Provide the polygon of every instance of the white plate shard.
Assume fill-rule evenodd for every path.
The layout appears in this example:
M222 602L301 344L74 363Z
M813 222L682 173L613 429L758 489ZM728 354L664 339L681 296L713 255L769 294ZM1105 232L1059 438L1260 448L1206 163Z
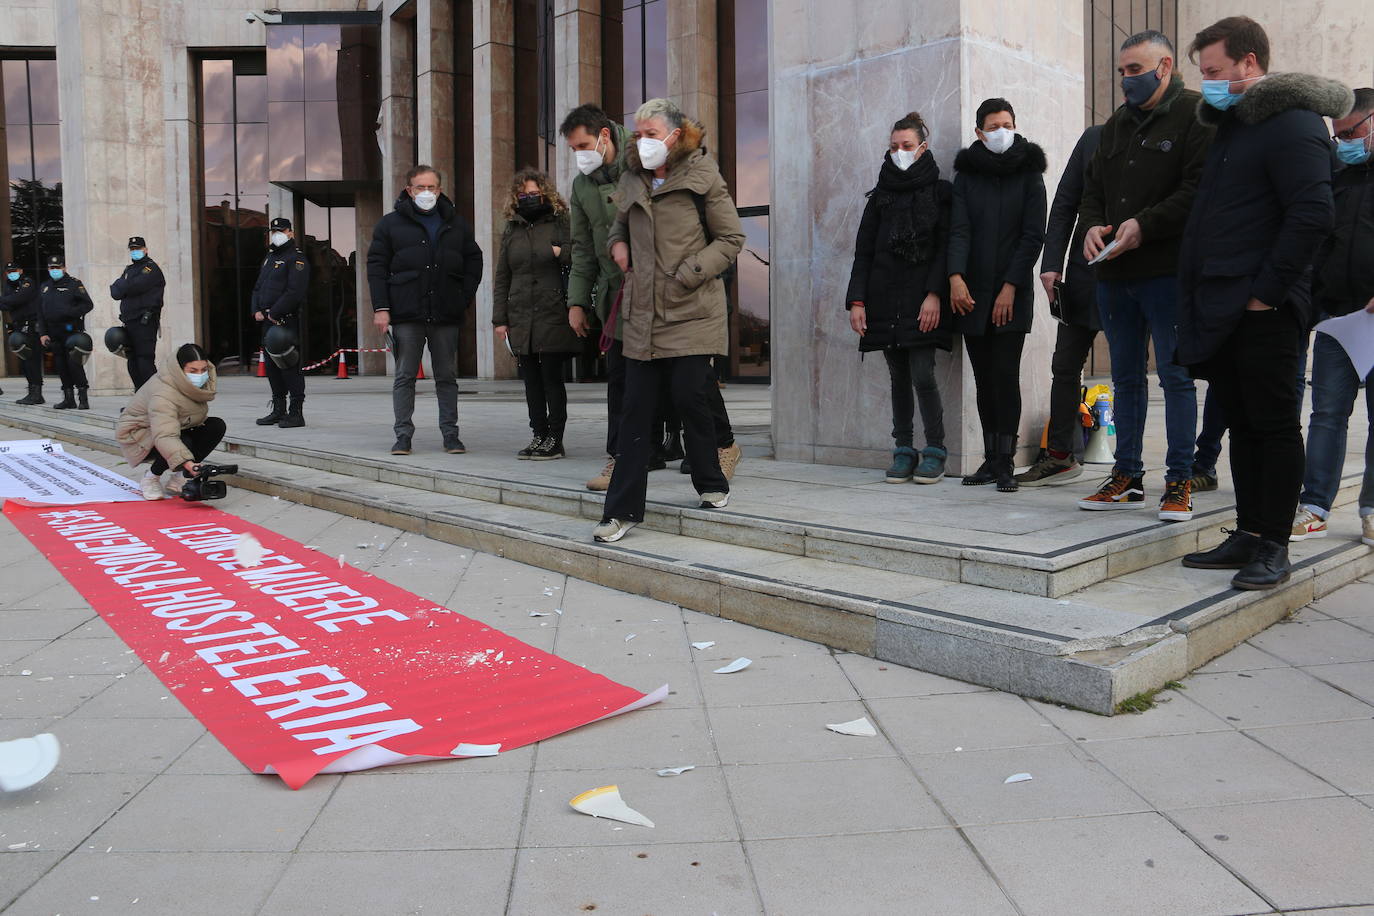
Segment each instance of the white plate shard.
M622 798L616 784L593 789L575 796L569 803L574 810L595 817L609 819L651 828L655 826L652 821L639 812L629 807Z
M551 616L548 612L531 611L527 615L532 618Z
M1009 784L1028 781L1032 780L1032 775L1028 773L1019 773L1009 776L1004 780L1004 784Z
M695 765L686 765L684 766L674 767L661 769L657 771L657 775L661 777L669 777L681 775L683 773L695 769Z
M631 633L625 637L624 641L627 643L632 640L636 638L637 634Z
M695 642L691 643L692 648L703 651L716 645L715 641L703 641L701 642Z
M733 673L744 670L752 664L752 660L741 656L722 668L715 669L713 673L720 674L726 674Z
M502 745L498 743L489 745L466 743L460 743L450 752L452 756L465 757L481 757L498 755Z
M47 732L32 737L0 742L0 791L9 792L21 790L34 785L49 775L57 765L60 757L60 747L56 737Z
M865 737L876 737L877 731L873 724L865 716L845 723L827 724L826 728L834 732L845 735Z
M262 559L268 552L251 533L243 532L239 537L234 547L234 560L237 565L244 568L252 568L261 565Z

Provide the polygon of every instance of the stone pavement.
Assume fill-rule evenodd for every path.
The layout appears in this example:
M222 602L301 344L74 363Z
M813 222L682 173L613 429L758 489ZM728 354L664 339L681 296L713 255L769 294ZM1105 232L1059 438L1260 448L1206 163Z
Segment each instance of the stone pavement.
M403 913L618 914L1131 914L1374 913L1374 766L1374 578L1349 585L1211 663L1143 714L1101 718L874 661L318 509L237 490L220 507L294 538L633 687L673 686L665 703L492 758L440 762L318 778L299 792L246 771L173 699L43 557L6 521L0 526L0 740L51 729L65 745L60 769L36 788L0 797L0 908L15 916L62 913L351 914ZM573 794L611 782L658 826L652 830L588 818L567 808ZM863 715L878 725L875 738L843 737L823 727ZM743 654L754 666L731 676L710 671ZM696 765L676 779L655 776L657 768ZM88 459L114 467L115 457L78 449ZM562 617L530 618L527 611L555 608ZM1032 781L1005 785L1005 777L1023 771ZM717 642L699 653L691 641Z

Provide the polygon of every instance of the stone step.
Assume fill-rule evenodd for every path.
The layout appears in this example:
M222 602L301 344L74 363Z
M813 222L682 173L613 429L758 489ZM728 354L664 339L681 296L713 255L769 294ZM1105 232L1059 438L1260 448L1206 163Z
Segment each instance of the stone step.
M591 541L589 521L569 514L445 493L257 457L242 468L235 485L328 510L407 530L774 631L1014 693L1110 714L1122 700L1175 679L1319 596L1374 569L1374 552L1353 540L1330 539L1296 545L1293 581L1270 593L1242 593L1231 590L1227 574L1183 569L1171 561L1090 585L1062 599L1032 596L985 585L958 583L901 570L883 570L757 546L730 544L689 533L639 530L617 545L599 545ZM64 416L47 423L47 434L104 452L116 451L106 428ZM696 529L707 529L716 515L702 511Z

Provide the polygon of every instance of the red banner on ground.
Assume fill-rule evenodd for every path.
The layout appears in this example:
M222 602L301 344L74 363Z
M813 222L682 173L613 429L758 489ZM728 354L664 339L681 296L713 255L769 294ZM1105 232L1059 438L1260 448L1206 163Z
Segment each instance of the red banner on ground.
M409 760L477 756L513 749L661 699L667 687L648 695L609 680L249 522L210 507L171 500L153 503L109 503L63 508L5 504L4 513L31 540L197 718L252 772L278 774L294 789L321 772L345 772ZM248 569L235 560L235 546L249 533L266 549L259 564Z

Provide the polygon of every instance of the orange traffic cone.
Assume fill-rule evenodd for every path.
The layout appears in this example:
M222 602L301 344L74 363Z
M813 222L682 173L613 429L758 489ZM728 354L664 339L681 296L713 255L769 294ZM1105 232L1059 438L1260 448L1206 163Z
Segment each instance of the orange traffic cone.
M265 354L264 350L260 349L259 353L257 370L256 375L259 378L263 378L267 375L265 367Z
M339 355L336 379L345 380L349 378L348 368L344 352L340 350Z
M416 380L422 380L426 378L423 368L423 363L422 361L418 364L417 369Z

